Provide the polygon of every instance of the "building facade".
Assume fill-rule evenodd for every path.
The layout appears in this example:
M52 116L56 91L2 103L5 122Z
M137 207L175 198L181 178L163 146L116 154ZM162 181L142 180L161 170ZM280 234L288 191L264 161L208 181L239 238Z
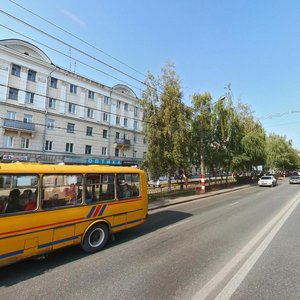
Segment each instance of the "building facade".
M129 87L119 84L113 87L109 87L62 68L55 65L41 49L27 42L21 40L11 39L0 41L0 122L1 126L0 143L0 155L2 161L25 161L57 163L100 164L125 165L140 165L146 150L145 140L142 131L142 112L137 96Z

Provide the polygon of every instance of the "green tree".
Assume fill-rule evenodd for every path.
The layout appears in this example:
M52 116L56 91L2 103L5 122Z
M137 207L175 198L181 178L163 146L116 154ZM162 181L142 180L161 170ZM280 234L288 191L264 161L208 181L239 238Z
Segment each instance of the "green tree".
M158 91L159 83L152 74L148 71L147 77L145 81L146 88L142 94L141 105L143 108L144 113L143 118L143 131L147 144L147 152L143 162L143 167L151 172L151 175L156 178L164 173L160 162L163 160L163 154L161 151L161 146L163 143L163 139L160 128L162 128L163 124L160 119L159 102Z
M267 160L267 168L270 170L278 169L276 170L287 171L297 169L299 166L299 159L297 151L293 149L291 140L286 140L286 137L275 134L270 134L267 140L266 146Z
M228 172L231 168L234 156L239 152L240 129L238 120L232 101L232 96L231 92L230 85L228 85L226 95L219 100L214 104L212 123L213 123L213 136L214 154L214 159L216 167L224 169Z
M160 175L173 175L178 169L188 169L190 166L188 151L188 146L190 111L182 101L182 95L180 81L173 64L168 61L162 70L162 76L157 80L149 73L146 83L147 87L142 96L142 105L145 112L144 127L145 136L148 146L148 150L145 159L144 164L150 171L153 177L157 177Z
M239 131L239 137L237 138L239 147L237 152L233 160L233 167L238 170L247 171L251 171L253 166L263 165L265 161L266 147L266 135L264 130L261 124L254 120L253 113L248 105L239 102L236 108L236 117L237 115L240 130Z
M212 138L213 134L212 121L212 99L211 94L207 92L203 94L194 94L192 99L193 109L193 116L191 128L191 138L192 142L190 147L191 153L191 160L195 165L200 166L200 171L203 176L206 170L206 166L211 164Z

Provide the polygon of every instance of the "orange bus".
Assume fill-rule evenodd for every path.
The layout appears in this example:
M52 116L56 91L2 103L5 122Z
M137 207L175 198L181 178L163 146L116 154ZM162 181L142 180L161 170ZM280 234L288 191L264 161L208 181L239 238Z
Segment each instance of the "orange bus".
M146 177L144 172L135 168L125 167L90 165L86 166L72 165L50 165L35 163L22 163L18 162L8 164L0 163L0 266L7 265L29 257L40 256L60 248L72 245L80 244L84 251L92 253L102 249L108 241L110 235L116 232L142 224L147 219L148 203Z

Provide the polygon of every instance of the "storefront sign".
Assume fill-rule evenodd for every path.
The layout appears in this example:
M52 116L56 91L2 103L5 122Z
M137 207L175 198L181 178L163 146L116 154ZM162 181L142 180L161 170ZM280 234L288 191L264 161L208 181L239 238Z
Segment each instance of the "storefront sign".
M109 165L122 165L122 161L120 160L116 160L100 159L87 159L86 162L88 164L92 164Z
M25 155L6 155L6 154L2 156L2 160L5 161L28 161L28 157Z

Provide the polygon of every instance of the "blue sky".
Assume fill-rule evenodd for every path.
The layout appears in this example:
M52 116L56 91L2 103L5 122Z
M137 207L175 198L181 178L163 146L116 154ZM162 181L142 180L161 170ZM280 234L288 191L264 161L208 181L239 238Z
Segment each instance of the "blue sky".
M273 132L285 136L293 141L293 146L300 150L300 136L297 129L300 125L300 86L298 82L300 78L300 1L292 0L283 1L271 0L260 1L256 0L171 0L116 0L62 0L58 1L12 0L17 3L72 33L113 57L140 71L138 73L99 51L92 48L25 11L8 0L0 0L0 9L57 37L108 64L142 81L148 69L155 75L159 75L166 61L171 59L181 80L185 103L189 106L192 94L210 91L215 101L225 93L224 87L230 82L235 101L239 100L251 106L255 117L261 121L267 133ZM0 13L0 24L45 44L66 54L62 55L30 40L44 51L54 63L110 86L122 82L130 84L137 94L142 87L140 83L70 49L66 46ZM0 38L25 38L0 26ZM97 70L89 68L69 58L70 55L79 60L94 66ZM107 73L118 79L109 77L101 72Z

